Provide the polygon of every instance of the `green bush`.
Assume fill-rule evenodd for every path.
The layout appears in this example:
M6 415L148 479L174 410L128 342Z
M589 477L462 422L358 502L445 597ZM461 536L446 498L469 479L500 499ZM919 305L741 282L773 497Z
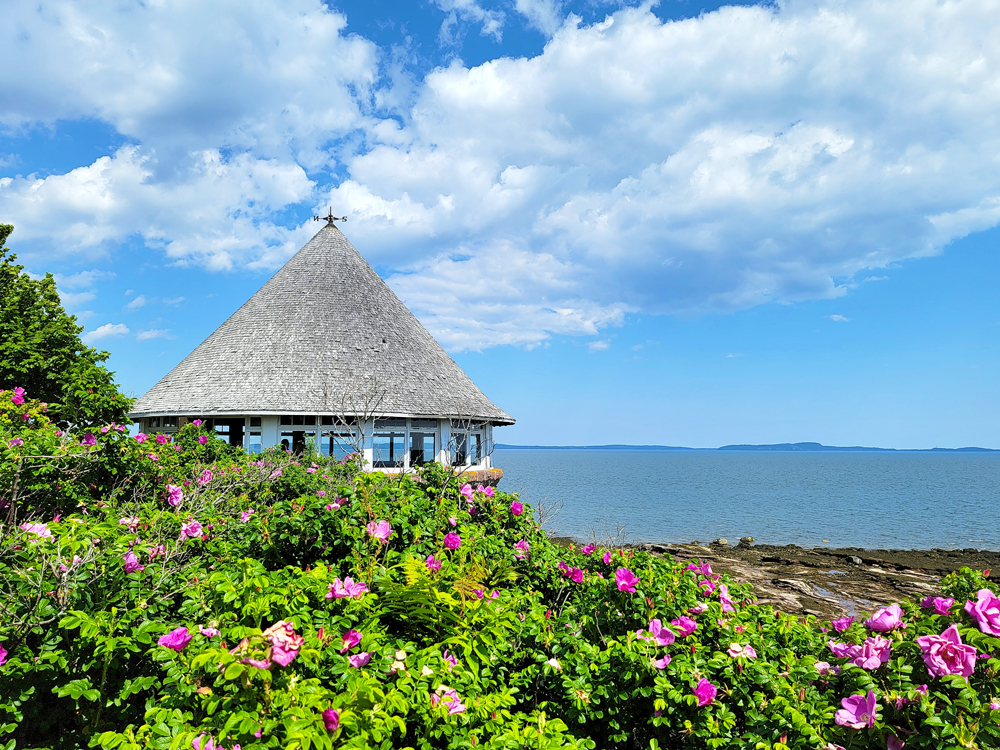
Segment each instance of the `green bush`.
M887 748L1000 748L1000 637L990 631L989 611L978 619L964 610L965 599L982 597L988 611L994 588L982 574L966 569L943 582L948 601L903 605L875 617L893 628L878 634L860 621L831 623L791 616L755 604L750 589L714 575L708 566L687 565L634 550L555 547L513 495L469 487L436 465L416 477L358 473L359 465L276 451L248 457L191 424L172 441L144 436L142 442L113 427L62 435L38 402L8 391L0 393L0 504L5 506L0 538L0 747L215 748L633 748ZM950 625L975 652L970 676L930 674L918 639L947 632ZM952 644L939 662L960 669L970 654ZM859 704L870 694L878 707L869 722Z

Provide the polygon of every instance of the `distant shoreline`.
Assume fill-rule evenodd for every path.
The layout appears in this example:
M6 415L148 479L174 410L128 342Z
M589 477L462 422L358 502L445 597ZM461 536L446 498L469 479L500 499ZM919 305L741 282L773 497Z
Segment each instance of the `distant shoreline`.
M595 450L664 452L683 451L785 452L799 453L842 452L941 453L1000 453L1000 449L974 447L915 449L903 449L855 446L844 447L823 445L819 443L805 442L801 443L788 443L756 445L747 444L727 445L716 448L694 448L679 446L651 445L626 445L622 444L570 446L522 445L505 444L499 443L494 446L499 450Z

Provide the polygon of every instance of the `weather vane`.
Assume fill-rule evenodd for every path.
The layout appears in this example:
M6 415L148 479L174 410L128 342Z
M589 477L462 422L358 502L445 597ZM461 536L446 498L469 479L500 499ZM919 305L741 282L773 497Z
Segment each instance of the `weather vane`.
M332 207L330 207L329 212L327 216L313 216L314 221L326 220L328 226L333 226L334 222L339 221L347 222L347 217L337 217L333 216L332 211Z

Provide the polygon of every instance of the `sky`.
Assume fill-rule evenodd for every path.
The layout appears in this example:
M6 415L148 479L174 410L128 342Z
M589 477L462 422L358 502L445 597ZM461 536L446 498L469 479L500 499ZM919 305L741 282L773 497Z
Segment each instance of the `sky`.
M806 441L902 448L1000 446L1000 293L1000 5L990 0L838 0L731 5L683 0L405 0L94 1L10 0L0 30L0 221L16 226L8 243L31 274L54 273L64 304L86 329L85 340L106 351L124 391L137 397L154 384L260 287L321 226L310 219L331 206L348 238L487 395L518 421L495 434L504 443L566 445L622 443L695 446Z

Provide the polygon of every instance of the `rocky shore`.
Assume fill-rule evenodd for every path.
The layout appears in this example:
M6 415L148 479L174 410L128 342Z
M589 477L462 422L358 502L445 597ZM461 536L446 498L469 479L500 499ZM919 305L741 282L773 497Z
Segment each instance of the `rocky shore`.
M687 544L642 544L633 546L658 554L667 554L678 560L696 559L710 562L715 572L726 573L736 581L752 584L760 602L792 614L812 614L826 619L872 611L876 608L903 599L918 600L939 591L938 584L942 577L962 567L1000 572L1000 553L973 549L891 550L854 548L803 548L796 545L779 546L756 544L747 539L734 546L717 541L706 545L695 542ZM555 537L554 542L567 545L576 541L565 537Z
M802 548L795 545L779 546L759 545L744 541L735 546L720 544L645 544L637 547L661 554L668 554L679 560L698 559L711 562L714 571L728 574L737 581L751 583L761 603L769 604L788 613L811 614L826 618L871 611L875 608L904 598L919 599L938 591L938 582L943 576L962 567L1000 571L1000 553L970 549L960 550L883 550L852 548Z

